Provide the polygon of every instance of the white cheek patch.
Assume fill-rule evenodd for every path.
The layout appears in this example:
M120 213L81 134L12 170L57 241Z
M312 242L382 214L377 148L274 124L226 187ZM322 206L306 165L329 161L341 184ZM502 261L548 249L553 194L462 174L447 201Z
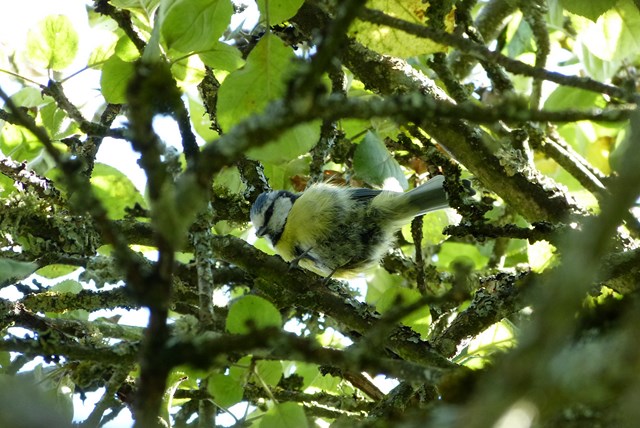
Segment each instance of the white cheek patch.
M255 229L260 229L264 224L264 213L261 212L257 214L253 216L252 215L251 221Z
M292 203L291 199L285 197L281 197L274 202L274 206L273 213L269 221L269 229L273 231L280 231L284 228L289 212L292 207Z

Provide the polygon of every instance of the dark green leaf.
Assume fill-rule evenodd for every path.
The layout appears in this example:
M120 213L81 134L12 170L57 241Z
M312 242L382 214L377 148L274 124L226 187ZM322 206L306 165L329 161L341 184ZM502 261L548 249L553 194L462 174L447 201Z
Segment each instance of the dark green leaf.
M18 281L23 279L35 272L38 267L36 263L19 261L6 258L0 258L0 284L3 284L8 281Z

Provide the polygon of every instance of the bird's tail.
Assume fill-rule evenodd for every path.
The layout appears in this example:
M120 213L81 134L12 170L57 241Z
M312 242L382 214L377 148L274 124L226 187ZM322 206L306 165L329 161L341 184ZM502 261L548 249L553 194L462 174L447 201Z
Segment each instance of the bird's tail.
M448 198L443 186L444 182L444 176L440 175L429 180L425 183L404 194L406 204L414 216L424 214L428 212L449 207Z

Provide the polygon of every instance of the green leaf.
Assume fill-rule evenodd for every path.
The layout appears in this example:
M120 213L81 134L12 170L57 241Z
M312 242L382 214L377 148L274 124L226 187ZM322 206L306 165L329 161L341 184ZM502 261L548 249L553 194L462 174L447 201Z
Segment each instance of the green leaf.
M404 279L398 275L393 275L383 269L376 269L373 273L373 275L367 278L367 291L365 299L366 303L371 305L375 305L386 291L392 288L400 286L405 283Z
M302 176L308 174L310 161L309 157L300 157L283 164L272 164L268 163L264 164L264 173L267 178L273 189L290 189L292 184L291 178L298 175Z
M256 362L256 370L257 374L267 385L272 386L276 386L279 382L284 372L283 370L282 363L279 361L261 360Z
M212 141L218 137L218 133L211 129L211 122L202 102L200 98L188 96L190 117L192 125L199 136L206 141Z
M284 95L286 77L290 75L292 67L293 51L275 36L266 34L257 44L249 55L243 68L228 75L219 88L217 108L219 123L226 132L234 125L252 114L262 112L265 106L271 101Z
M423 219L422 234L422 246L436 245L439 244L447 238L443 233L444 228L451 224L456 222L455 215L451 210L437 210L439 211L430 212L424 215ZM406 241L413 243L413 239L411 231L411 225L410 223L402 227L401 233Z
M229 0L177 0L171 4L164 14L164 19L161 25L161 33L168 48L181 52L201 51L213 48L224 31L228 27L233 11L233 6Z
M118 57L124 61L128 62L132 62L136 60L140 57L140 53L130 38L126 36L121 36L118 40L115 45L114 52Z
M274 141L262 146L252 148L247 151L247 157L258 160L265 164L270 164L280 166L285 163L295 159L311 150L320 138L320 121L315 121L308 123L300 124L286 131L278 138Z
M56 385L57 387L55 397L56 408L61 416L71 423L74 413L73 396L75 389L75 384L70 375L65 375L58 378Z
M223 70L231 72L236 70L243 66L245 62L242 58L241 53L236 47L217 41L211 49L199 53L200 58L204 64L216 70Z
M144 207L145 201L140 193L127 176L117 169L113 167L100 163L96 163L90 180L96 196L102 201L111 219L120 219L124 217L126 207L133 207L137 202Z
M383 314L392 309L402 306L406 306L417 301L421 298L420 292L416 289L411 289L399 286L394 286L384 292L376 304L376 309ZM427 336L431 320L430 313L426 307L407 315L400 320L402 324L410 327L415 331L423 336Z
M121 9L136 10L136 9L143 10L149 17L160 2L160 0L110 0L110 4L117 8Z
M242 400L244 392L243 385L237 378L218 373L209 376L207 389L212 396L215 404L223 408L228 408Z
M0 284L4 284L11 281L19 281L29 276L38 269L37 263L18 261L6 258L0 258Z
M349 29L349 35L356 38L362 44L378 52L402 58L406 58L438 52L445 52L447 48L428 39L418 37L397 29L379 25L364 21L356 20ZM366 3L368 8L380 10L397 18L417 24L424 24L426 11L428 4L422 0L370 0ZM453 10L445 17L443 24L449 32L454 28L454 15Z
M266 21L268 18L268 25L271 26L282 22L294 16L305 0L257 0L258 7L261 15Z
M245 334L250 333L253 329L257 329L269 327L282 327L282 318L279 312L273 304L265 299L257 296L249 295L241 298L232 304L229 310L226 322L226 328L230 333L241 334Z
M46 105L50 104L54 102L53 98L43 95L41 90L37 88L31 87L26 87L21 89L17 92L12 95L11 99L15 104L19 106L28 108L37 107L42 107Z
M2 128L0 135L0 152L5 155L20 161L32 161L37 158L41 157L44 150L43 146L33 134L25 128L7 123ZM33 169L33 163L29 166Z
M579 59L589 77L601 81L606 81L612 78L620 67L621 61L615 61L603 60L591 51L589 46L585 44L579 39L574 48L574 52Z
M43 124L53 139L60 140L74 133L77 129L77 125L74 123L67 123L67 114L54 103L50 103L40 109L40 116ZM66 124L66 127L62 126Z
M534 50L533 35L530 25L525 20L520 17L519 23L513 35L508 39L507 50L509 57L515 58L525 52L530 52ZM508 25L511 27L511 23Z
M565 9L570 12L587 18L595 22L602 14L615 6L617 0L560 0L560 2Z
M167 386L163 395L162 404L160 411L160 417L165 421L171 421L170 411L173 406L174 402L174 396L179 387L188 377L185 372L179 369L175 369L177 370L172 370L168 377L166 382Z
M251 52L248 57L244 67L231 73L223 82L219 90L217 108L219 122L223 130L227 131L233 126L253 114L262 112L269 102L283 96L286 89L286 79L292 73L294 56L292 49L284 44L281 40L271 35L265 35ZM247 152L248 156L264 163L279 164L289 161L309 152L319 139L320 131L320 121L299 125L287 131L276 140L264 146L252 148Z
M58 283L50 287L48 290L61 293L77 294L84 289L81 284L77 281L68 279L70 280L65 280Z
M47 266L46 266L39 269L35 272L39 275L46 278L51 279L57 278L61 276L67 275L76 270L79 269L77 266L66 265L62 264L52 264Z
M616 5L601 16L594 22L583 23L578 39L592 54L605 61L616 61L636 58L640 49L640 12L632 0L619 0Z
M6 351L8 352L0 352L0 368L1 366L4 370L5 369L10 365L11 361L11 359L10 352Z
M27 38L27 57L32 61L46 68L61 71L70 65L73 61L78 50L78 35L74 29L73 24L69 18L63 15L52 15L39 22L37 28L29 31Z
M544 270L552 265L554 261L555 247L546 241L536 241L538 242L528 244L527 250L529 265L532 270L537 273L540 273Z
M481 269L485 266L489 259L489 257L480 251L481 247L463 243L445 242L442 245L435 265L444 268L448 269L453 262L462 261L464 262L471 261L477 270Z
M394 179L404 191L408 188L408 182L400 166L387 149L381 138L369 130L363 139L356 148L354 155L353 165L357 176L370 183L378 186L382 186L390 179Z
M276 404L264 414L258 425L259 428L304 428L308 427L307 419L304 411L300 405L292 402L286 402L284 403Z
M126 103L126 92L129 81L134 74L134 63L124 61L114 53L103 65L100 82L101 91L106 101L113 104L122 104Z
M605 107L606 103L601 94L594 92L576 88L572 88L567 86L560 86L550 94L544 104L544 109L554 111L561 111L569 109L586 109L598 107Z

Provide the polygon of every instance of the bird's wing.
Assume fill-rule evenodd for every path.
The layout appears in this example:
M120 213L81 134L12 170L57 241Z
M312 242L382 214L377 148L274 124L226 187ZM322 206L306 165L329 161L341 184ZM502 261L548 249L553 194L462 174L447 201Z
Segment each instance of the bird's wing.
M350 198L359 202L365 202L370 200L374 198L380 194L381 190L370 189L366 188L353 188L349 190L349 194Z

